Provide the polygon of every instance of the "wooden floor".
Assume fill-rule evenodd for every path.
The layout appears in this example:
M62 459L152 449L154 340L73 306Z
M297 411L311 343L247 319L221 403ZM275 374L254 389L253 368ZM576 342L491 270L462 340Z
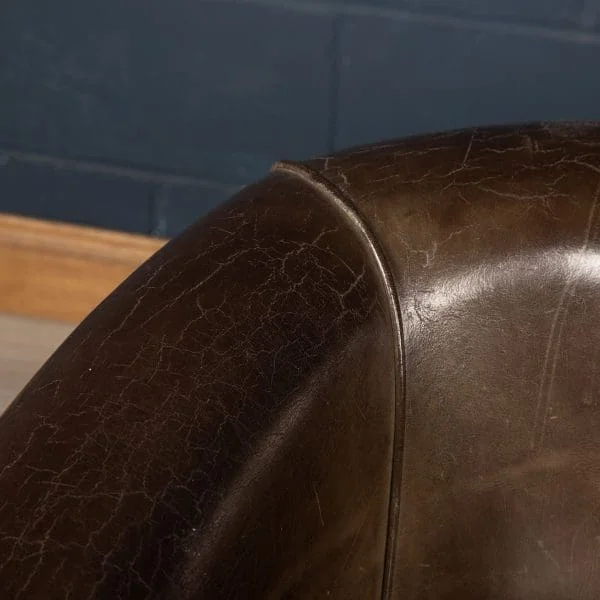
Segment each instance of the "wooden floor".
M142 263L164 245L165 240L62 223L44 221L0 213L0 413L4 410L34 374L81 320Z
M0 412L4 410L7 406L52 353L73 330L74 326L47 320L21 317L0 313Z

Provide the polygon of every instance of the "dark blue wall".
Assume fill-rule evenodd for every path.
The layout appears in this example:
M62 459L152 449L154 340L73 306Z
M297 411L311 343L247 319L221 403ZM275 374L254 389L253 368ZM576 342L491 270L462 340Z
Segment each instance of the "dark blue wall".
M374 0L352 1L251 0L17 0L0 6L0 210L160 235L173 235L245 183L261 176L277 158L300 158L363 142L454 127L542 119L600 119L600 0Z

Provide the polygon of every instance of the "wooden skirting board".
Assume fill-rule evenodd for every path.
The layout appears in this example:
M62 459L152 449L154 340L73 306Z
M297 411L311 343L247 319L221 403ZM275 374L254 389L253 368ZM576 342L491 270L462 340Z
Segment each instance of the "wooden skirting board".
M0 312L77 324L141 264L161 247L166 240L61 223L50 222L4 214L0 213Z

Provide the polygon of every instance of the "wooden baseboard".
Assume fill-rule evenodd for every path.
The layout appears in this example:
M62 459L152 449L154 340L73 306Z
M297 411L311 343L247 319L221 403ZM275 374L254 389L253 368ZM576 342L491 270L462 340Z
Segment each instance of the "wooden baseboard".
M67 224L43 221L0 213L0 312L62 321L68 323L78 323L142 263L160 248L166 240Z

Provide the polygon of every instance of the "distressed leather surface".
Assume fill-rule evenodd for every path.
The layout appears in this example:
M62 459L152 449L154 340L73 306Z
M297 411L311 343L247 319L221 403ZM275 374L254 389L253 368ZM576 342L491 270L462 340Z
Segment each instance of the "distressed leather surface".
M169 245L132 276L87 319L47 363L0 419L0 598L59 600L166 598L170 599L378 597L381 590L389 503L394 419L395 347L389 300L368 242L340 210L293 176L276 174L245 191Z
M358 148L309 162L277 164L269 177L250 187L167 246L110 296L68 339L0 419L0 598L186 598L314 598L408 600L589 600L600 598L600 409L598 385L600 299L600 126L589 124L536 124L454 132Z

